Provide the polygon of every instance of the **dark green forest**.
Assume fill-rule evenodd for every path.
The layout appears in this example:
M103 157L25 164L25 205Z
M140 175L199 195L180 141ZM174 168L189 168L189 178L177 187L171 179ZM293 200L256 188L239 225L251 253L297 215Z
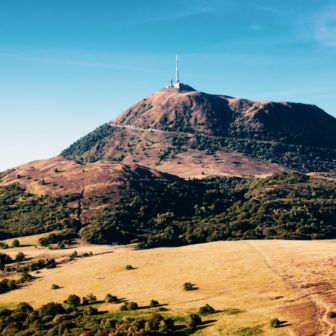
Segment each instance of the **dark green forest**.
M12 185L0 187L0 239L7 239L7 238L24 236L48 232L65 228L76 228L80 227L79 221L72 217L77 213L77 208L67 207L68 203L79 199L82 195L78 194L71 194L54 197L49 197L48 195L40 196L34 196L28 192L18 184L12 184Z
M92 216L80 232L80 236L89 243L108 244L115 242L121 244L138 243L140 247L147 248L161 246L176 246L221 240L260 239L313 239L332 238L336 236L336 181L316 179L304 174L279 172L265 179L259 179L252 177L211 177L201 180L193 179L187 181L180 179L173 182L150 175L143 178L132 179L129 187L121 191L121 196L116 204L111 207L109 198L103 199L107 206ZM78 207L69 207L68 203L79 199L81 194L70 194L56 197L36 196L28 193L16 183L9 186L0 187L0 233L2 239L41 233L62 229L73 229L78 232L82 226L77 217Z
M141 247L173 246L222 240L259 239L312 239L331 238L336 236L336 199L335 182L315 180L306 175L281 173L277 173L270 177L263 179L230 177L232 178L217 177L200 180L191 180L184 183L171 183L149 178L133 180L133 189L120 198L120 204L110 211L104 211L93 216L81 233L82 238L90 243L109 244L114 241L124 244L131 243L139 243Z

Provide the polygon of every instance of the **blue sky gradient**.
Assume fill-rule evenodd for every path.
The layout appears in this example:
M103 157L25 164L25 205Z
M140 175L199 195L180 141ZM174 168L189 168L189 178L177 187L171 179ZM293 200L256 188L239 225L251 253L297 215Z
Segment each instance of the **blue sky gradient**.
M175 55L179 54L180 79L200 91L256 100L293 101L317 105L332 115L336 116L335 98L336 70L336 5L335 1L295 0L220 1L214 0L124 1L96 0L0 0L0 110L1 122L0 171L29 161L56 156L63 149L98 126L113 119L124 110L144 97L168 85L168 80L175 75Z

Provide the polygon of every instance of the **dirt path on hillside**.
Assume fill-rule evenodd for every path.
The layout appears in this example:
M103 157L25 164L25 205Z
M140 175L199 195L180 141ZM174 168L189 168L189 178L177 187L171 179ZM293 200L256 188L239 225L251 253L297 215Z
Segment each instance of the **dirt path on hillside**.
M267 250L252 242L245 242L248 244L258 253L266 265L279 277L294 289L299 291L302 298L306 298L313 304L315 308L314 323L316 336L332 336L336 335L336 326L332 319L327 317L328 312L336 312L336 305L332 302L327 302L330 297L334 298L335 292L335 288L325 281L313 282L311 276L307 274L305 279L301 276L288 274L288 269L287 265L279 263L279 260L275 260L273 256L269 254ZM327 273L325 278L328 279L328 275ZM311 272L315 274L315 271Z

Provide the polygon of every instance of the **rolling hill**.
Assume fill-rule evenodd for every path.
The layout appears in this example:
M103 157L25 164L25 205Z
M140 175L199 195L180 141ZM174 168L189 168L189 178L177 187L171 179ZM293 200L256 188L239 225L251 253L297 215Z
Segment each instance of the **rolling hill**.
M95 162L101 159L128 163L137 162L138 164L183 177L198 177L202 175L220 175L224 176L243 175L265 176L280 171L290 171L294 170L302 172L325 171L334 171L336 163L336 119L314 105L294 103L280 103L264 101L253 101L220 95L212 95L196 91L181 91L174 89L164 89L145 98L128 109L111 122L103 125L79 140L60 154L83 162Z

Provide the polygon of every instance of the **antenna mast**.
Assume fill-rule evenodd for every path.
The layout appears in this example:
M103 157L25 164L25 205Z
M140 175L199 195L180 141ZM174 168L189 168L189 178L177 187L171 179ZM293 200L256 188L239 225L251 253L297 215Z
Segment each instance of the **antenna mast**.
M178 72L178 55L176 55L176 83L179 83Z

